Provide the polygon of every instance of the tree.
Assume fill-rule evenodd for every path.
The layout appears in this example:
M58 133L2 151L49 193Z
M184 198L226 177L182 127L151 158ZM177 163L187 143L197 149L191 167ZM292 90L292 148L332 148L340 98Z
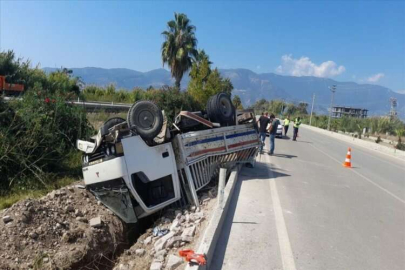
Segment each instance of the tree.
M197 59L198 52L196 48L197 44L197 40L195 36L195 26L191 25L189 20L185 14L179 13L175 13L175 19L168 22L167 24L168 30L163 32L165 40L162 45L161 52L162 55L163 67L166 63L170 68L172 77L175 78L175 85L177 89L180 89L180 83L184 73L190 69L193 62Z
M243 109L243 107L240 97L238 95L234 95L234 98L233 96L232 102L236 109Z

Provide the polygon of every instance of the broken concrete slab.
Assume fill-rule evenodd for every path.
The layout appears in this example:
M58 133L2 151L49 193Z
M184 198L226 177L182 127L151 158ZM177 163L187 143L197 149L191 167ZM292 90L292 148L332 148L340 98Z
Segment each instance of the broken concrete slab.
M182 264L183 261L182 258L179 257L174 255L170 255L168 258L168 263L167 261L166 267L165 269L169 270L173 270L175 269Z
M150 269L151 270L161 270L163 265L161 262L157 262L156 261L152 262Z
M146 252L145 249L137 249L135 252L135 254L139 256L143 256Z
M195 233L196 229L196 226L194 225L190 227L185 229L182 234L181 236L184 237L193 237Z
M145 244L143 245L147 245L151 243L152 241L152 236L147 237L143 242Z
M101 217L95 217L97 218L92 218L90 221L90 226L94 228L98 228L102 226L102 222Z
M174 232L169 232L169 233L163 236L162 238L158 239L154 245L154 247L156 251L157 252L165 248L166 245L168 241L169 240L175 235Z

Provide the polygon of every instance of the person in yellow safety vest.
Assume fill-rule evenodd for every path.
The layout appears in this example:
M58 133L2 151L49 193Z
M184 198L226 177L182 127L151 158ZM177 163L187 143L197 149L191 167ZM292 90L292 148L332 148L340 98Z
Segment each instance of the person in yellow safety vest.
M294 121L294 128L293 141L297 141L296 140L298 133L299 126L301 125L301 121L300 117L297 117Z
M286 137L287 135L287 133L289 128L290 120L290 116L288 115L284 121L284 131Z

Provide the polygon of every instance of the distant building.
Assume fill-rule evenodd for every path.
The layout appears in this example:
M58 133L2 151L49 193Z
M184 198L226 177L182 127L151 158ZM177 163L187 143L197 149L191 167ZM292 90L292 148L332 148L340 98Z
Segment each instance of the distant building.
M332 107L332 118L341 118L345 116L349 117L360 118L366 118L368 110L359 108L346 107L334 106L336 107Z

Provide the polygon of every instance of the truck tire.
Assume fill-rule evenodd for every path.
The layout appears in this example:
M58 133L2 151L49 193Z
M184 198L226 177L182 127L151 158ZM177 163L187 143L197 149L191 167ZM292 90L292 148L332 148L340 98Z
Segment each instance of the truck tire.
M138 134L145 140L153 139L158 135L162 128L164 119L161 111L157 105L150 101L139 101L134 103L130 109L127 116L127 122L129 128L135 128Z
M102 125L101 129L100 127L101 134L102 136L107 135L109 133L109 129L118 124L125 122L125 119L118 117L114 117L109 119Z
M207 107L207 113L210 121L219 123L223 126L235 125L235 109L229 96L225 93L220 93L213 96L208 100Z

